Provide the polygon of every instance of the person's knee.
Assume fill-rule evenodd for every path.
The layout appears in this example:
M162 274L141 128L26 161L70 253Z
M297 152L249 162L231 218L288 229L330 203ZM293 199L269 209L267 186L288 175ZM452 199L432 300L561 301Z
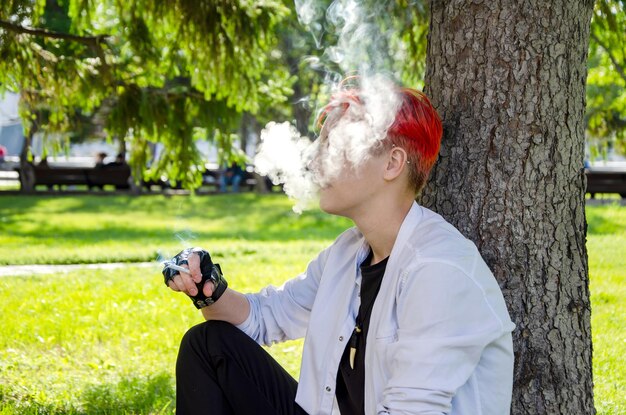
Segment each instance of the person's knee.
M209 352L209 354L220 354L224 347L227 347L237 335L242 334L239 329L229 323L221 321L206 321L191 328L186 332L181 341L180 353L184 353L189 350L203 350Z

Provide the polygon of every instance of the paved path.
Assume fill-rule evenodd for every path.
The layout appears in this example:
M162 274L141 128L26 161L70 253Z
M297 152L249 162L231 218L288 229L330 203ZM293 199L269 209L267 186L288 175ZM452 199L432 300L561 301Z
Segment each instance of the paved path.
M131 266L153 268L160 271L161 266L155 262L145 262L143 263L113 263L91 264L52 265L18 265L0 266L0 277L13 276L21 276L37 274L53 274L64 273L84 269L90 270L97 269L112 270Z

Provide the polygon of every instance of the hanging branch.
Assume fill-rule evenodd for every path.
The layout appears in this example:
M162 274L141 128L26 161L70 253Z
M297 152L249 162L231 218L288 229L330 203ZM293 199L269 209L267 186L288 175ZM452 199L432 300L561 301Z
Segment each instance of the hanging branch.
M23 34L72 41L84 44L91 47L102 47L99 45L111 36L108 35L86 36L80 36L71 34L56 32L44 29L27 27L8 22L4 20L0 20L0 27L13 32Z
M16 24L0 19L0 28L19 34L26 34L32 36L42 37L70 41L80 43L91 48L101 61L102 66L105 77L110 81L111 79L110 68L106 61L104 50L101 44L106 44L106 40L111 36L109 35L82 36L52 31L45 29L28 27Z

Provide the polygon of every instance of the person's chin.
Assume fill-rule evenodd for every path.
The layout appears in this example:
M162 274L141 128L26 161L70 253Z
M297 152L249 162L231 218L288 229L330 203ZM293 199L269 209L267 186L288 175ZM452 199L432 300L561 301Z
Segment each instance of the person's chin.
M327 213L331 213L329 212L328 211L328 206L327 202L323 196L322 195L319 199L319 209Z
M327 195L322 191L320 194L319 202L319 206L321 210L327 213L331 214L335 214L332 203L329 196Z
M336 202L338 201L331 198L320 198L319 206L322 211L328 214L339 216L346 216L344 209Z

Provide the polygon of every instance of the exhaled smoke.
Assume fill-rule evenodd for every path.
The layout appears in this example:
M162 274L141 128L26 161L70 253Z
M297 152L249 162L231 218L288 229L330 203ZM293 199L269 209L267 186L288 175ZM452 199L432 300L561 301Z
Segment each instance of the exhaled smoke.
M256 171L262 175L270 177L274 184L283 184L283 188L286 194L296 202L293 208L296 213L301 213L303 209L309 207L316 198L318 189L311 171L308 167L313 155L315 145L307 138L301 137L296 128L287 122L281 123L270 122L261 133L261 142L254 162Z
M350 103L345 112L331 128L324 142L319 145L323 147L319 150L321 169L315 171L314 181L322 186L329 184L335 178L347 167L356 169L370 157L372 149L376 148L385 137L388 129L392 124L400 102L393 84L387 79L381 76L363 77L360 86L359 104Z
M324 7L320 1L304 0L295 0L294 2L299 22L310 32L313 37L318 49L322 47L323 26L320 20L324 13Z
M317 198L319 188L328 185L346 168L357 170L359 165L368 159L373 149L385 138L387 130L394 120L400 101L393 83L387 78L378 73L384 65L385 58L382 54L384 40L389 34L382 35L373 19L380 15L380 10L365 10L360 0L335 0L326 11L320 1L306 0L295 0L296 8L300 21L313 35L319 48L325 26L337 34L337 44L327 45L323 57L315 59L316 66L328 61L327 79L332 79L333 83L326 85L334 99L341 100L343 95L339 92L344 86L336 80L343 78L346 73L359 74L359 104L355 104L354 100L347 100L348 106L337 105L345 111L320 140L312 142L307 137L301 137L295 128L287 123L278 124L271 121L261 133L261 143L255 161L255 168L259 174L269 176L274 183L282 183L288 196L295 201L294 211L299 212L313 205ZM330 70L330 63L342 70L342 75Z

